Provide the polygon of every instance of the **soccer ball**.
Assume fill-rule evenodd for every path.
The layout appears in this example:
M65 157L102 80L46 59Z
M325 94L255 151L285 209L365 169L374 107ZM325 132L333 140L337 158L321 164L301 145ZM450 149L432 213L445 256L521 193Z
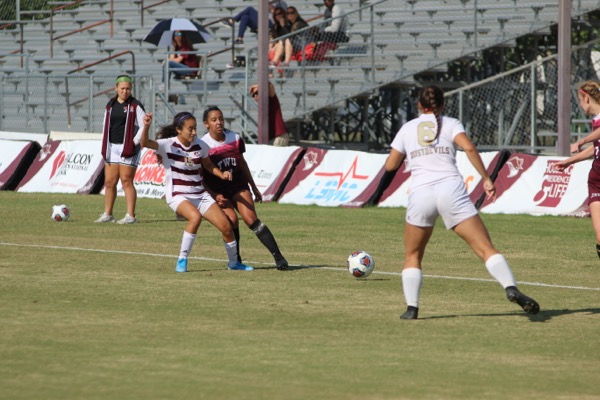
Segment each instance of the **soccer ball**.
M51 216L52 220L59 222L62 222L67 221L70 215L70 211L67 205L63 204L59 204L61 205L55 205L52 207L52 211Z
M354 251L348 258L347 263L348 269L351 275L357 278L365 278L372 273L375 266L375 261L371 255L364 251Z

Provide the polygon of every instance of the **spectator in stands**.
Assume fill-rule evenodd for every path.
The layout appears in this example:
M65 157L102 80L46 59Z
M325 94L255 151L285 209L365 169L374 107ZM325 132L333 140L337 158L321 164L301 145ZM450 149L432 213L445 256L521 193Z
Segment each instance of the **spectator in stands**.
M593 158L592 165L588 177L588 197L587 201L596 237L596 251L600 258L600 83L595 81L587 81L580 85L578 92L578 98L579 104L586 115L593 116L592 123L592 133L572 144L571 151L576 154L566 159L556 162L554 165L557 170L562 171L571 165L581 161ZM588 143L594 144L581 150L581 147Z
M301 33L290 37L287 41L286 45L287 47L285 54L291 54L291 58L286 61L288 65L291 59L292 60L302 61L304 59L310 58L314 52L315 44L315 40L310 30L306 30ZM287 18L291 26L290 31L293 33L308 27L308 23L301 17L296 7L290 7L287 8Z
M509 300L518 304L529 314L539 313L539 304L519 291L511 270L505 258L494 248L487 230L468 194L462 177L456 166L456 148L460 147L466 153L469 160L482 178L483 186L488 197L494 199L496 191L477 150L467 135L461 121L442 115L444 107L444 93L438 86L428 86L421 90L418 100L418 107L422 114L417 118L403 125L392 142L390 153L385 163L385 171L389 173L397 170L407 158L412 178L406 214L405 235L405 259L402 274L402 283L408 311L401 315L400 319L417 319L420 289L422 282L422 261L427 244L432 234L437 217L441 215L447 229L451 229L461 237L484 263L490 274L502 285Z
M117 193L117 182L121 180L126 202L127 213L124 218L118 221L119 224L131 224L137 222L135 211L137 194L134 184L134 176L140 160L140 146L141 134L144 124L145 111L143 105L131 95L132 79L126 75L116 77L115 86L116 95L106 105L104 114L102 147L101 154L105 161L104 175L105 183L105 208L103 214L94 222L115 222L113 215L113 208Z
M289 60L291 57L291 45L286 47L286 42L290 43L288 39L278 40L276 39L280 37L289 34L291 25L289 23L286 17L286 13L285 9L275 8L273 12L274 24L270 31L271 45L274 50L274 54L269 58L270 65L275 66L280 65L281 62L286 62L289 66Z
M324 0L325 9L324 14L324 20L329 21L321 33L320 37L320 41L337 43L342 42L348 42L349 38L346 33L348 28L349 23L344 11L341 6L335 4L335 0Z
M239 23L238 30L238 36L234 43L238 44L243 44L244 37L246 29L250 28L251 32L256 33L258 32L258 12L253 6L249 6L232 18L228 18L221 21L221 23L228 27L233 27L236 21ZM285 10L287 7L287 3L282 0L271 0L269 3L269 11L273 14L276 8L281 8ZM270 30L273 26L274 19L269 21L269 28Z
M239 224L238 213L246 224L273 256L278 270L284 270L288 268L288 263L281 253L274 237L267 226L258 219L253 198L258 202L262 202L262 196L255 183L249 168L244 158L245 144L241 137L236 133L225 128L223 115L219 107L211 106L204 111L203 118L207 133L200 139L210 147L209 156L212 162L223 171L230 171L233 176L231 181L223 181L210 174L204 174L205 186L228 217L232 226L238 245L238 258L239 256Z
M273 146L289 146L289 134L285 125L281 109L281 106L276 93L274 85L269 81L268 104L269 109L268 134L269 141L273 141ZM257 84L250 87L249 92L252 98L256 101L258 101L259 88Z
M219 180L232 180L232 171L222 171L212 163L208 155L208 149L196 136L197 123L195 117L190 112L181 112L175 115L171 124L161 127L157 133L157 140L151 140L148 136L148 130L151 123L152 114L147 115L144 119L144 127L142 131L141 144L145 147L152 149L161 157L165 170L165 198L169 206L180 216L187 220L182 239L179 258L176 264L176 272L187 272L188 258L196 238L197 233L203 218L207 220L221 232L228 259L228 269L250 271L254 268L237 262L238 257L236 240L230 224L222 210L216 205L212 197L204 188L202 175L203 171Z
M168 61L169 75L174 74L177 80L186 77L195 77L200 75L198 70L199 66L198 57L196 54L187 54L184 52L191 52L195 51L189 39L184 31L176 31L173 33L172 44L172 49L173 53L169 55ZM164 90L165 74L165 67L163 62L163 74L162 79L163 85L159 86L159 90ZM184 54L174 53L179 51Z

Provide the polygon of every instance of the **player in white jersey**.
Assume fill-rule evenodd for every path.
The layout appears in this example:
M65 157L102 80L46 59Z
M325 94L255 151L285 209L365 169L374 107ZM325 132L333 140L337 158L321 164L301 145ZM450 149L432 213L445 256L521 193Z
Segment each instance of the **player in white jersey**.
M232 229L226 216L216 204L213 198L205 189L202 183L202 169L224 180L232 180L232 173L228 171L222 171L213 164L208 156L208 147L196 137L196 119L191 113L183 112L177 114L174 118L172 124L162 127L157 134L158 140L149 139L148 131L153 116L149 112L144 119L144 125L141 142L142 146L155 150L160 157L165 169L165 195L168 205L179 215L183 217L188 221L184 230L179 258L176 267L177 272L187 272L188 257L190 253L203 217L220 230L223 236L224 244L228 257L228 268L232 270L253 270L253 268L238 262L237 245Z
M406 215L405 240L405 259L402 275L403 288L408 310L401 315L401 319L417 319L419 298L422 281L422 261L426 246L432 234L436 219L440 214L448 230L452 229L471 247L478 257L483 260L489 272L503 287L509 300L518 304L528 313L535 314L539 312L539 304L518 290L511 269L503 256L494 248L487 230L476 209L469 197L465 185L456 165L455 155L457 146L461 148L482 178L484 190L489 198L495 198L495 187L487 172L476 148L467 135L461 121L441 115L444 105L444 94L438 86L430 86L423 89L419 96L418 108L421 113L419 117L404 124L393 140L390 153L386 161L385 168L388 172L396 171L406 159L412 178Z

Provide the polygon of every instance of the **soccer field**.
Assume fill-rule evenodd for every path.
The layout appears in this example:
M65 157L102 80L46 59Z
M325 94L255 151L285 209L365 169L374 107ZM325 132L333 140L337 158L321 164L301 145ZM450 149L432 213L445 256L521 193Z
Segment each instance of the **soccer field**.
M419 321L403 321L398 318L405 308L400 279L403 254L403 208L344 209L270 203L257 205L258 216L270 227L291 267L289 271L276 271L270 255L248 228L242 227L241 251L244 262L257 268L253 272L227 271L225 251L218 230L203 221L186 274L174 273L183 227L162 200L139 199L137 212L140 223L134 225L94 224L103 207L103 196L0 192L0 399L544 399L600 399L600 261L595 253L593 228L589 219L503 215L482 215L497 248L507 257L522 290L539 301L542 311L533 317L505 299L501 286L490 278L484 266L457 236L438 225L425 256ZM359 248L368 251L376 261L375 272L365 280L354 279L344 268L348 255ZM68 222L58 223L49 219L52 204L68 203L72 214ZM124 215L124 198L117 198L115 217Z

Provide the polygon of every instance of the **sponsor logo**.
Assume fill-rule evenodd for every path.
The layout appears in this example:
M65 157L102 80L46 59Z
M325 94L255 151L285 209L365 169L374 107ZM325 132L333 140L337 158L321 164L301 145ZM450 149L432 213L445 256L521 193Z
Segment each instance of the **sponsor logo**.
M507 178L512 178L519 174L523 169L523 167L524 159L523 159L519 157L515 157L507 161L507 165L509 169L509 174L508 172Z
M533 200L535 205L543 207L554 207L558 206L568 188L573 168L573 166L570 166L561 171L554 168L555 160L548 160L541 186L540 190L534 195Z
M309 151L304 154L303 159L304 162L303 171L306 171L312 168L317 164L318 160L318 154L313 151Z
M314 176L326 178L322 180L317 180L313 187L305 197L307 199L325 201L335 201L344 202L349 201L358 195L351 192L359 188L355 180L369 180L369 175L361 175L357 173L358 155L354 160L349 169L345 172L317 172Z
M48 143L46 143L40 152L39 159L39 161L42 161L46 159L51 153L51 145Z
M147 150L143 156L137 170L133 181L137 184L143 183L158 186L162 186L164 181L165 171L163 166L158 164L155 152L151 150Z
M65 151L61 151L56 157L53 162L52 167L52 169L50 175L50 180L54 177L58 170L60 170L66 159L66 155Z
M93 154L79 153L70 153L68 154L64 151L60 151L53 161L52 168L50 175L50 179L56 176L66 176L69 171L86 171L88 170L93 158Z

